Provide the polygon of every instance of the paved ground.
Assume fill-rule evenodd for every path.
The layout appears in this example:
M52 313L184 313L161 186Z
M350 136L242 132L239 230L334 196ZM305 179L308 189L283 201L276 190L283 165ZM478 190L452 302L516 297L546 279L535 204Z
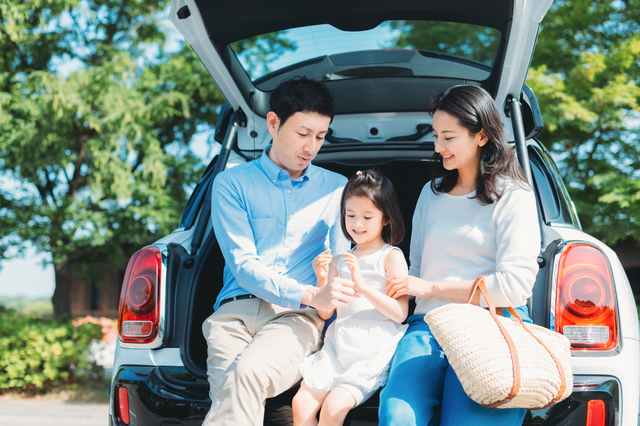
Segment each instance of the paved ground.
M108 426L108 404L99 404L49 401L37 400L1 400L0 405L0 425L41 426Z

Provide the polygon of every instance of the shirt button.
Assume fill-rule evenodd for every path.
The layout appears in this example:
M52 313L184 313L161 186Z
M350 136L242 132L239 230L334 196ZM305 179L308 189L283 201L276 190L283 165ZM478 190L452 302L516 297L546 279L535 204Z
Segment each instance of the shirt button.
M292 220L293 219L293 215L289 215L289 219Z
M291 193L291 190L288 190L286 191L288 195L289 194Z

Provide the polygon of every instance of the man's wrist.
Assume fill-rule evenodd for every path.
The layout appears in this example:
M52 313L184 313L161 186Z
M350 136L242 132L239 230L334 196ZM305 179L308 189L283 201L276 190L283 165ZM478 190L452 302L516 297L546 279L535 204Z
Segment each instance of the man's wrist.
M303 305L309 306L313 306L313 300L316 294L317 290L317 288L313 286L306 286L306 290L303 294L300 304Z
M320 288L327 284L327 277L322 278L318 277L317 278L316 288Z

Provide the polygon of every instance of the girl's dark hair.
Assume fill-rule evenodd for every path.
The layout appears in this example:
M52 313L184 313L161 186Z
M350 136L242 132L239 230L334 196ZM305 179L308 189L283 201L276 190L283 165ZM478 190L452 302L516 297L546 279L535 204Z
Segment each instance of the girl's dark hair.
M481 156L476 179L475 197L481 205L487 205L499 200L502 194L497 182L499 177L510 178L524 188L530 187L513 151L507 143L499 113L493 98L482 88L475 86L454 86L442 92L427 110L432 116L438 110L443 111L457 118L462 126L466 128L472 137L483 129L489 141L481 149ZM435 153L433 158L438 162L433 172L431 187L434 193L450 192L456 185L458 177L458 170L449 171L444 168L441 154Z
M352 197L365 197L372 201L375 207L383 213L383 218L390 222L382 228L382 239L388 244L397 245L403 240L405 232L404 222L400 210L397 196L393 185L389 179L381 173L375 170L370 169L368 170L360 171L350 178L343 191L341 201L341 211L340 215L342 229L345 237L355 244L348 232L345 224L346 212L346 201Z

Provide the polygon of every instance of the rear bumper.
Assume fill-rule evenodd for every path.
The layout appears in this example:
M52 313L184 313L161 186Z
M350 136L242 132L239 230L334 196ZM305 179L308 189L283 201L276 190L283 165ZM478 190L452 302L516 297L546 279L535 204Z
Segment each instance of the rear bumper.
M206 380L194 376L182 367L120 366L114 377L111 390L111 413L109 422L110 426L123 426L118 414L117 388L122 387L127 388L129 397L130 424L143 426L154 425L167 425L200 426L208 411L211 403L208 394L209 385ZM553 425L586 424L588 400L603 400L606 408L606 426L619 425L621 400L620 384L617 378L609 376L578 376L574 376L574 392L567 400L546 409L529 411L523 425ZM286 425L290 416L289 404L294 393L293 390L268 401L265 416L265 425ZM350 413L345 424L356 426L377 425L377 410L378 400L376 395Z

